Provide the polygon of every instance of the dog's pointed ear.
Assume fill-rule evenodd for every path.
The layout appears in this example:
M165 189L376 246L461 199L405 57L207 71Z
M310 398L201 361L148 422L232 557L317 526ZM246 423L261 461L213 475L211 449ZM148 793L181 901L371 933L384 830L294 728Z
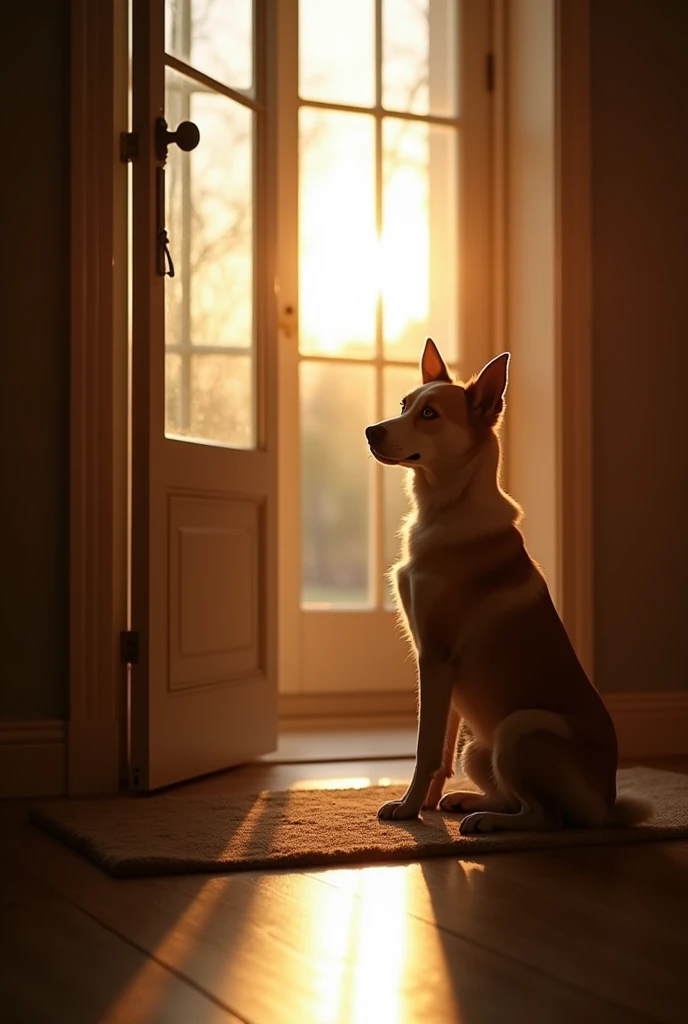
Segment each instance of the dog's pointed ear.
M494 423L501 413L503 408L503 399L508 385L508 367L511 353L505 352L496 357L487 364L480 373L466 388L466 394L471 415L490 424Z
M438 381L452 382L444 362L435 344L431 338L428 338L425 343L421 359L421 371L423 384Z

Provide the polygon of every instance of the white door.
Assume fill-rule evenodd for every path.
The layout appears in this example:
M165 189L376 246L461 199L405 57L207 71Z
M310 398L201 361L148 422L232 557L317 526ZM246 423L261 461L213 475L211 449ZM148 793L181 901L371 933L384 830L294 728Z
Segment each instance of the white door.
M132 626L139 638L139 660L132 666L130 775L133 788L152 789L236 764L275 748L277 721L276 646L276 450L273 291L270 232L274 217L266 174L271 162L264 3L250 0L138 0L133 5L133 130L139 153L133 160L132 437ZM164 135L163 117L174 134L181 122L193 122L201 135L196 149L194 128L183 127L175 140Z
M409 690L415 683L415 665L397 625L385 574L398 555L398 527L406 506L402 470L384 469L368 455L364 426L397 414L401 397L420 383L418 364L425 337L432 335L455 372L470 376L491 356L491 240L490 3L477 0L280 0L280 198L279 293L281 334L280 537L281 687L288 693L374 693Z

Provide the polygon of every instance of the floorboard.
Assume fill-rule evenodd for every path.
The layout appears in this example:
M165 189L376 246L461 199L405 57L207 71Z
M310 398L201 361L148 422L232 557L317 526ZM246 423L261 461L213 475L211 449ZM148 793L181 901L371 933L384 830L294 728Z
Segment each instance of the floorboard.
M15 803L2 807L3 926L2 1003L16 1014L11 1024L51 1021L96 1024L227 1021L248 1024L401 1024L407 1022L483 1024L585 1021L589 1024L643 1021L682 1023L688 1003L688 946L684 907L688 904L688 842L500 854L464 861L444 857L414 864L295 872L267 872L116 881L26 821L26 805ZM237 791L296 786L359 785L409 778L411 759L316 764L256 764L179 787L179 793Z
M0 889L3 922L0 931L0 1017L4 1024L192 1024L243 1024L239 1019L209 997L118 936L61 897L44 884L16 867L10 871L5 864Z
M277 750L273 753L265 755L259 760L264 763L290 763L331 762L361 760L376 760L414 757L416 745L416 728L374 729L353 729L308 731L298 730L283 732L279 736Z
M502 854L462 861L445 858L429 860L402 868L368 869L368 884L399 885L409 914L568 985L581 987L588 992L659 1021L684 1021L688 992L683 966L688 962L688 937L685 921L685 903L677 902L676 890L637 883L616 870L620 862L633 861L646 877L667 871L662 843L650 849L598 848L589 851L559 850ZM326 884L358 892L362 880L356 871L327 870L313 875ZM686 893L684 875L677 887Z

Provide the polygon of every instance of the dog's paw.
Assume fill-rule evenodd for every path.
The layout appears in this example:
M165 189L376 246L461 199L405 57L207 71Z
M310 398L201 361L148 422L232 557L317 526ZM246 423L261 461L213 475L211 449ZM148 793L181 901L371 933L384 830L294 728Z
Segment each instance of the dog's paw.
M411 808L402 801L389 801L381 806L378 812L377 816L379 820L407 820L417 818L418 814Z
M496 826L496 815L489 812L477 812L466 815L461 821L459 825L459 832L463 835L492 832Z
M454 791L448 793L443 796L439 803L439 809L444 812L461 813L478 810L485 810L486 806L489 802L487 797L483 794L472 791Z

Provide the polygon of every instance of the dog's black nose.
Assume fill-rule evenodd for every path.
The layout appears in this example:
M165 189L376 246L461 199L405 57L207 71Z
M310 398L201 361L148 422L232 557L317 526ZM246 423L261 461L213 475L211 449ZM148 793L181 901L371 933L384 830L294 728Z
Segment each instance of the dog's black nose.
M379 424L375 424L367 427L365 431L366 437L370 445L374 447L382 442L387 434L387 429Z

